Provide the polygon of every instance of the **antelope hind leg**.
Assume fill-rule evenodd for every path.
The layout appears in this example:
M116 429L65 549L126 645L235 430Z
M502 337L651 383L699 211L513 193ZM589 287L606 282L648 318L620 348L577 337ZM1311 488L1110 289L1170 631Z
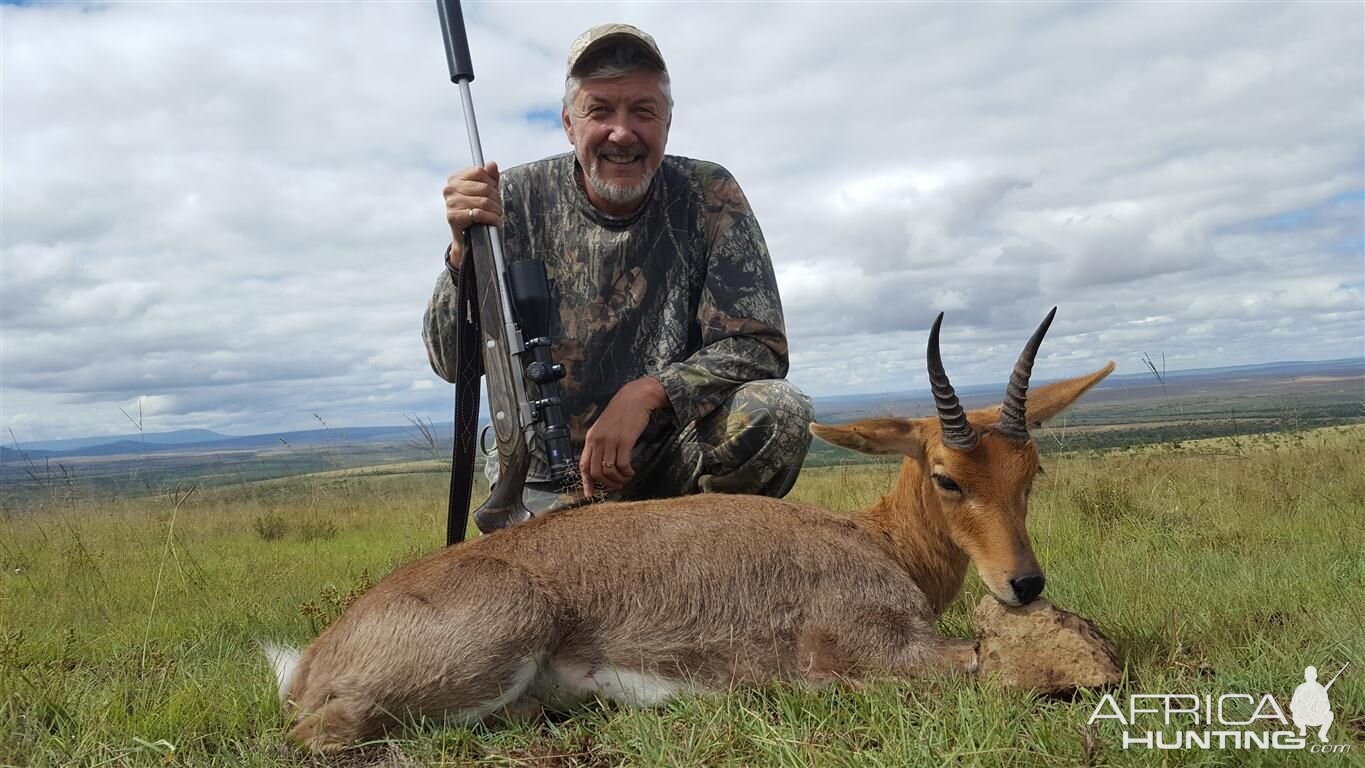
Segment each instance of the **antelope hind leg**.
M511 568L467 561L428 577L427 588L389 591L383 582L362 597L306 650L289 691L296 722L289 739L318 751L332 751L379 734L396 723L418 716L469 725L516 706L540 675L556 629L553 608L528 577ZM436 593L455 588L458 584L458 599L442 599Z

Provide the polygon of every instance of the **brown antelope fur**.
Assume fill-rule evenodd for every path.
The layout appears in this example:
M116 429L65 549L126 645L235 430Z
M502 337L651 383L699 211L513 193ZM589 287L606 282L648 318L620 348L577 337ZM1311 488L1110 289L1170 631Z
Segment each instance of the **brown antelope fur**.
M466 723L543 706L561 709L598 696L636 706L658 704L675 694L780 680L822 682L880 673L910 677L931 669L975 670L974 641L944 638L933 628L938 615L960 590L970 559L995 597L1012 605L1035 598L1043 581L1024 526L1029 487L1039 468L1035 444L1006 437L999 407L965 414L978 440L970 451L944 446L944 429L965 430L951 418L869 419L842 426L811 425L815 436L864 453L906 456L895 487L869 508L848 517L818 507L764 497L709 494L662 500L593 505L567 510L469 541L403 566L363 595L300 655L287 649L268 649L294 722L289 738L318 751L333 751L418 715ZM1026 422L1035 425L1059 413L1113 370L1113 362L1093 374L1040 387L1028 395ZM1025 576L1037 578L1021 598L1012 585ZM944 490L932 475L949 477L962 491ZM931 337L931 360L937 359L937 322Z

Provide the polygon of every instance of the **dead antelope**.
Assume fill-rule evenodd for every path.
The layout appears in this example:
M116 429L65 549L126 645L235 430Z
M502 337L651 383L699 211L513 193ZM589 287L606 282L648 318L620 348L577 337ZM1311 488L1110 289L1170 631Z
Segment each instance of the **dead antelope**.
M842 426L811 425L815 436L863 453L906 456L895 487L869 508L848 517L812 506L762 497L710 494L655 501L594 505L566 511L469 541L404 566L369 590L304 651L269 650L295 723L289 737L316 750L336 750L413 716L443 717L462 723L543 706L562 709L596 696L632 705L655 705L675 694L777 680L825 681L874 673L911 676L931 668L976 669L974 642L944 638L934 628L936 617L961 589L969 559L995 598L1011 606L1031 602L1045 583L1025 529L1029 491L1040 462L1027 428L1056 415L1112 371L1114 363L1088 375L1027 391L1033 360L1053 315L1049 314L1029 341L1014 368L1003 405L965 413L941 365L938 316L928 340L928 371L939 416L919 419L873 418Z

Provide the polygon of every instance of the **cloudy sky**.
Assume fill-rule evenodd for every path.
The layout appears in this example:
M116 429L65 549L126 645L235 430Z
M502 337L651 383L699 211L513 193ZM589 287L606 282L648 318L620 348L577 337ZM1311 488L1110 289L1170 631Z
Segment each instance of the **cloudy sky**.
M975 4L575 3L464 3L477 78L473 89L486 156L505 167L569 149L558 123L565 51L579 31L605 21L630 21L655 35L673 75L676 106L669 152L721 162L737 176L761 221L779 275L792 351L791 379L813 395L924 389L923 342L934 313L946 311L944 358L959 384L1002 382L1029 331L1054 303L1061 308L1036 370L1043 379L1078 373L1115 358L1121 372L1139 372L1144 352L1178 368L1365 356L1365 5L1353 3ZM409 414L448 420L453 389L430 373L418 332L447 236L440 193L445 176L470 162L458 91L448 80L434 2L197 2L4 5L3 10L3 227L0 263L1 425L21 441L128 432L140 401L147 431L200 427L236 434L311 427L403 424Z

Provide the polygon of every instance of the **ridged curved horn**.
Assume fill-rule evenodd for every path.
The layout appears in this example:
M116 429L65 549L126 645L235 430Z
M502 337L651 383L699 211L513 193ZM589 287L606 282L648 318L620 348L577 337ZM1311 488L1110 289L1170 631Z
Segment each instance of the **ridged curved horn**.
M929 378L943 433L942 443L947 447L967 451L971 450L977 445L978 437L968 422L955 392L944 370L939 349L939 331L944 315L940 312L932 326L927 349L927 362Z
M1017 442L1026 442L1029 438L1026 420L1026 397L1033 364L1042 341L1057 311L1055 306L1031 336L1014 367L1007 389L998 426L996 431L1004 437Z

